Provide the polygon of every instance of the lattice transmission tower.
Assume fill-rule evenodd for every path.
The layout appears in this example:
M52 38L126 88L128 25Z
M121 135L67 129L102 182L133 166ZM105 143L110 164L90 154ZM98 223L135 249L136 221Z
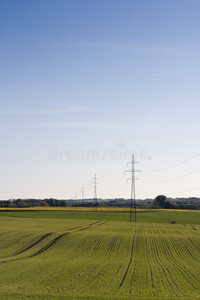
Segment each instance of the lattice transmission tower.
M135 177L135 173L138 172L140 172L140 170L136 170L135 168L135 164L137 163L134 158L134 154L132 154L132 158L131 162L128 162L127 165L131 164L131 170L127 170L124 172L131 172L131 178L127 179L130 180L131 180L131 191L130 208L130 222L137 222L136 204L136 196L135 181L137 178Z
M97 179L96 174L95 174L92 182L94 186L94 209L97 210L98 203L97 198Z
M84 187L83 185L81 189L82 201L84 201Z

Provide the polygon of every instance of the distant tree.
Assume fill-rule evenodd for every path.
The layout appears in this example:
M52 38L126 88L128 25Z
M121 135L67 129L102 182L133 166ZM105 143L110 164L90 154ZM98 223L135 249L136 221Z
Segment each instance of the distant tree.
M153 207L158 208L165 208L166 202L166 198L167 200L166 196L163 195L159 195L154 199L153 203Z
M47 199L45 199L49 206L54 207L56 206L56 202L55 199L51 198Z
M169 201L166 201L165 203L165 207L163 208L170 209L175 208L175 205Z

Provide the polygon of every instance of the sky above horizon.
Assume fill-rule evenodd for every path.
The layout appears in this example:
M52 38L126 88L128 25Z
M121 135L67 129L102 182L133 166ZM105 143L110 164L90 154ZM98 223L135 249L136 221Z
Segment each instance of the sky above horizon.
M71 199L82 198L82 187L84 187L84 198L94 198L94 174L97 176L97 196L101 198L130 198L130 173L123 173L130 168L131 155L134 154L137 161L136 169L142 170L136 174L136 199L153 198L162 193L168 197L200 197L200 130L199 126L200 98L200 2L196 0L170 0L166 1L154 0L84 0L35 1L17 0L0 0L0 111L1 145L0 149L1 167L0 182L1 180L0 199L23 198L44 198Z

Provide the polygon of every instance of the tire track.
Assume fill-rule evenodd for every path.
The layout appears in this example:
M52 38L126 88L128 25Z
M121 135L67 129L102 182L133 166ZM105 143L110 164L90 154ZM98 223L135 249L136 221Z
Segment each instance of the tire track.
M41 254L47 250L54 245L56 245L54 244L62 238L62 237L67 235L68 233L69 232L62 234L58 236L54 239L51 241L45 246L35 253L27 257L29 258L37 256Z
M193 225L190 225L193 230L197 231L197 227L196 229Z
M37 256L41 254L57 243L60 239L70 233L70 231L67 232L58 236L38 251L30 256L28 257L33 257ZM102 221L97 221L92 223L87 227L83 228L82 228L76 231L81 231L91 228L93 225L98 223ZM76 227L71 230L75 229L74 230L80 227Z
M102 222L99 220L94 222L90 224L89 225L89 226L93 226L92 225Z
M39 238L39 240L38 240L23 250L13 256L16 256L23 253L23 252L27 251L32 248L38 244L42 241L49 236L53 234L54 233L48 233Z
M134 279L136 271L136 267L135 266L131 277L131 285L132 287L132 283L136 281L135 277ZM132 289L130 289L129 294L131 294L132 293Z
M120 284L120 288L122 287L129 271L133 258L134 243L135 242L136 230L135 232L132 240L131 255L130 260L124 275Z
M35 253L31 255L25 257L15 258L8 260L0 261L0 263L6 263L15 261L29 258L37 256L41 254L47 250L51 247L59 240L64 236L65 236L71 232L72 230L80 229L76 232L86 230L90 228L94 225L101 222L102 221L95 221L88 226L84 228L82 228L84 226L80 226L72 228L67 232L58 236L51 241L50 242ZM44 240L49 236L53 234L54 233L47 233L41 237L35 242L29 246L22 250L18 253L13 256L14 257L27 251L31 249L35 246L42 242ZM105 222L104 222L98 226L105 224Z
M44 235L39 238L39 240L38 240L29 246L24 249L18 253L12 256L16 256L20 254L24 253L24 252L29 250L41 242L49 236L53 234L54 233L48 233ZM68 233L71 231L81 228L83 226L79 226L72 228L69 230L68 229ZM82 229L83 230L86 228Z
M0 263L6 263L15 261L20 260L21 260L34 257L42 253L51 247L59 240L64 236L68 234L69 233L65 233L61 235L60 235L54 239L45 246L40 249L40 250L33 254L25 257L16 258L4 261L1 261ZM22 253L26 251L25 249L23 252L22 250ZM40 242L45 239L43 238ZM33 247L32 245L31 249Z
M106 223L108 221L104 222L101 223L100 222L102 221L98 221L94 222L88 225L87 227L79 229L78 231L81 231L89 229L90 229L93 225L98 224L99 225L96 226L100 226ZM98 223L100 223L101 224L99 224Z
M106 221L102 222L102 223L97 225L97 226L101 226L108 222L109 221Z

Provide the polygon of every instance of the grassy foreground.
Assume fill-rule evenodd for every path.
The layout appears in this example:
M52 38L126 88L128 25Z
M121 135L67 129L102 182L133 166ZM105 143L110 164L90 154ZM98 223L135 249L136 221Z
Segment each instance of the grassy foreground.
M124 212L102 212L36 211L0 211L0 281L1 299L95 299L187 299L200 299L200 212L184 212L174 211L162 212L148 211L138 213L138 223L128 223L129 215ZM170 224L173 219L177 224Z

